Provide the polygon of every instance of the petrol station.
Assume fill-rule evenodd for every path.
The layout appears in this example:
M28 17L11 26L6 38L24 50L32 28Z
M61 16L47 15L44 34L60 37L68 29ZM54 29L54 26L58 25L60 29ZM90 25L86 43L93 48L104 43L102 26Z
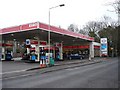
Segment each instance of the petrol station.
M22 49L26 48L26 54L30 54L30 60L31 60L42 63L47 64L49 64L50 60L48 60L48 55L49 55L48 51L50 48L50 55L51 59L54 58L59 58L60 60L64 60L63 53L65 53L71 50L77 49L79 50L83 49L87 49L90 58L94 58L94 49L97 48L97 50L100 46L101 45L94 44L94 38L92 37L87 36L82 34L80 34L66 30L65 29L53 26L50 26L50 30L48 29L49 27L49 25L44 23L38 22L32 22L34 23L30 23L16 26L12 27L4 28L0 30L1 31L0 34L2 37L2 44L1 42L2 50L2 59L0 60L5 60L5 55L7 51L11 51L13 57L21 56L24 50ZM50 47L49 49L48 40L48 34L49 30L51 32L50 35ZM45 59L47 60L44 60Z

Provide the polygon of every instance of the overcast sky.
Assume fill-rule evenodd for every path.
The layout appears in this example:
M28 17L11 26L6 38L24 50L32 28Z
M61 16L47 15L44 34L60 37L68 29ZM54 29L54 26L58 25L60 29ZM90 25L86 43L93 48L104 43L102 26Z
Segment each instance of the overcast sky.
M60 7L52 9L51 12L51 24L56 26L60 26L59 25L63 28L67 29L68 26L72 23L82 27L84 25L89 21L95 20L99 20L103 15L109 16L116 20L117 20L117 16L116 14L112 12L108 12L107 10L113 10L113 7L112 7L108 5L106 6L109 2L116 1L114 0L0 0L0 28L8 27L22 24L39 21L48 24L48 11L50 7L56 6L60 4L65 4L65 6L64 7Z

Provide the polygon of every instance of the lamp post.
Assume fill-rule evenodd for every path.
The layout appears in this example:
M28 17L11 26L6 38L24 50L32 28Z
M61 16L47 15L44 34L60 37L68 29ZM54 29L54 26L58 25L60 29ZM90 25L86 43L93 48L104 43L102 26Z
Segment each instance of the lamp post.
M48 57L49 62L50 60L50 31L51 33L50 28L50 10L55 8L65 6L65 4L60 4L60 5L49 8L49 22L48 31L49 29L48 34L48 54L49 52Z

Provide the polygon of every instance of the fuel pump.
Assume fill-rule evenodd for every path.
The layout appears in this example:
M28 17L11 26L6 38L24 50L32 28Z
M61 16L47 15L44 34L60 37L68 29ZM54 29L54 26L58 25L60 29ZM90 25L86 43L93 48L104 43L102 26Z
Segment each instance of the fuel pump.
M40 67L46 67L46 56L45 52L44 47L40 47Z
M36 55L35 50L31 50L30 53L30 60L34 61L34 63L37 59L37 53Z
M7 50L5 54L5 60L12 60L12 52L8 50Z
M55 52L56 54L55 58L56 56L56 60L63 60L63 54L62 43L56 43L56 45L55 45L57 49Z
M13 57L11 49L13 45L11 44L4 44L6 43L2 44L2 56L1 60L12 60Z

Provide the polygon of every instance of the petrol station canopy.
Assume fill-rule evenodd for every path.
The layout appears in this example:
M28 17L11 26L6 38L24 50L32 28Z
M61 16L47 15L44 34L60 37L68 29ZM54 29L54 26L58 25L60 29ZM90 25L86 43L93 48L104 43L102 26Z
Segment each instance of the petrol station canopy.
M2 39L5 41L8 41L16 39L17 40L21 42L23 42L27 39L34 39L39 38L41 40L48 41L48 34L49 28L48 30L49 25L44 23L38 22L32 22L34 23L30 23L16 26L12 27L4 28L0 30L0 35L2 35ZM65 29L53 26L50 26L50 32L51 36L50 40L51 38L51 43L59 42L63 42L65 46L66 45L70 45L83 43L87 42L91 42L95 40L93 39L95 38L91 37L81 34L77 33L67 30L65 30Z

